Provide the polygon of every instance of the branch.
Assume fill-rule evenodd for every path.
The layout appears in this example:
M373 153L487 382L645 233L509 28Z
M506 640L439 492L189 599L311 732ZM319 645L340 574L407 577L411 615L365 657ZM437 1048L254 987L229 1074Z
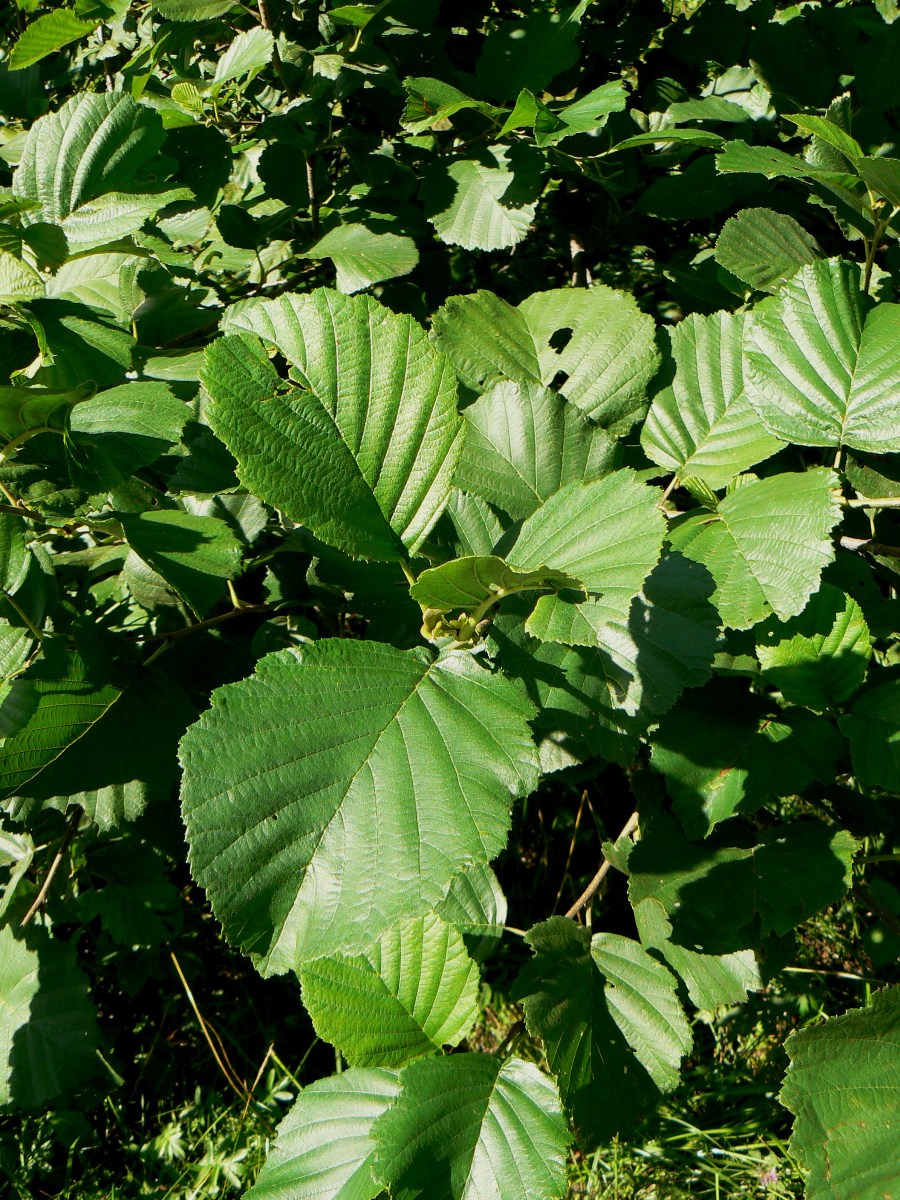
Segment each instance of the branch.
M81 806L76 806L72 817L49 868L46 876L34 901L20 922L20 927L26 926L33 918L45 902L51 885L70 843L75 834L82 815Z
M870 553L878 556L900 558L900 547L888 545L869 539L865 539L843 536L838 539L840 547L847 550L862 553Z
M574 918L591 903L603 880L611 867L610 861L604 858L599 869L583 893L564 915L568 918ZM639 818L636 810L631 815L618 836L616 842L631 834L637 829Z
M209 618L170 632L139 639L144 644L173 641L192 633L205 630L240 616L273 611L273 606L267 603L261 603L232 609L215 617Z

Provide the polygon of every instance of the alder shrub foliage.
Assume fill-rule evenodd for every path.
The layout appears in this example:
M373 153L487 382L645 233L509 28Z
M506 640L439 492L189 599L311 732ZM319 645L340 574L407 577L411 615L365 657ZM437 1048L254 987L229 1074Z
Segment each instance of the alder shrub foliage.
M265 976L293 973L316 1033L342 1055L346 1070L305 1083L249 1196L548 1199L565 1194L567 1155L627 1135L678 1080L696 1011L738 1005L789 962L795 929L848 893L861 855L891 858L900 785L900 677L897 666L900 475L900 152L896 152L898 13L892 1L785 7L762 0L681 4L260 4L259 12L222 0L78 1L70 9L18 0L0 70L4 183L0 198L0 585L0 784L3 793L0 1102L26 1111L67 1103L97 1081L102 1048L77 933L97 918L122 942L111 887L152 911L160 838L179 790L190 871L227 939ZM888 986L865 1007L790 1036L784 1093L812 1198L893 1196L900 1168L895 1117L900 991ZM500 945L519 936L491 863L518 850L509 837L515 805L542 786L565 798L612 764L631 796L596 855L627 888L632 934L605 931L602 899L557 916L549 891L511 989L525 1025L492 1053L474 1036ZM81 890L68 861L97 863L107 886Z

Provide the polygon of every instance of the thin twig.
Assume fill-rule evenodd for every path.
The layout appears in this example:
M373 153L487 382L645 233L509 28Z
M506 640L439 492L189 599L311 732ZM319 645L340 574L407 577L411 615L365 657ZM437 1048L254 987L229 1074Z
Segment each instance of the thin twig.
M599 869L583 893L565 914L566 918L574 918L591 903L602 882L612 865L605 857ZM639 817L636 810L631 815L618 836L616 842L634 832L638 825Z
M21 927L26 926L33 918L45 902L54 878L69 846L76 832L81 819L82 813L80 806L76 806L72 817L49 868L46 876L34 901L20 922Z
M311 226L313 236L317 238L319 231L319 208L315 190L314 163L312 156L305 156L305 166L308 191Z
M260 603L233 609L221 614L164 634L153 635L139 640L144 644L173 641L187 635L213 627L235 618L255 613L261 613L273 611L272 605L265 603Z
M868 553L883 557L891 557L900 558L900 547L888 545L870 539L866 539L843 536L838 539L840 547L847 550L860 553Z
M790 973L798 973L813 974L844 979L856 982L860 982L881 985L882 981L871 977L867 977L845 971L788 966L783 968L783 971Z
M201 1014L175 953L170 948L170 955L191 1007L198 1021L200 1028L218 1066L229 1085L242 1099L249 1094L245 1083L239 1079L234 1069L226 1066L213 1041L205 1020Z

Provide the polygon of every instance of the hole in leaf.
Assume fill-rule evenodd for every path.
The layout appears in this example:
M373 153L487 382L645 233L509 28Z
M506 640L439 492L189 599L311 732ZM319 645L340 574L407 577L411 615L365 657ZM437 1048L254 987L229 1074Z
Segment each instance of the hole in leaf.
M572 327L557 329L549 338L549 344L557 353L561 353L570 342L573 332Z

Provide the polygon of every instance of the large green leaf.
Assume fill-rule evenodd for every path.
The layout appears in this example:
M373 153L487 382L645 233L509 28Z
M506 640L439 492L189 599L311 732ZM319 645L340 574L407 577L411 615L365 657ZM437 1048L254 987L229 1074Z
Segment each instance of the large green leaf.
M604 1140L634 1124L662 1093L677 1085L681 1058L691 1050L691 1030L678 999L676 981L670 972L636 942L615 933L591 933L567 918L555 917L532 928L526 937L536 954L517 980L516 993L524 1005L529 1032L543 1040L549 1065L559 1082L562 1100L582 1134L590 1141Z
M73 438L72 457L82 475L76 480L91 492L112 488L131 477L136 470L152 463L178 441L190 413L186 404L176 398L165 384L156 382L130 382L101 393L75 407L69 420L69 428Z
M665 716L652 737L652 765L665 775L675 811L689 836L706 836L717 823L739 812L751 812L773 796L786 796L803 791L814 779L828 782L834 777L840 741L833 724L800 708L781 710L774 714L763 701L727 679L685 698L676 708Z
M97 28L98 20L86 20L79 18L75 9L60 8L36 18L24 28L9 56L9 70L20 70L37 62L70 43L81 39Z
M814 262L822 256L818 244L794 218L769 209L751 207L726 221L716 242L715 258L720 265L754 289L773 292L804 265Z
M629 856L629 897L634 907L650 897L660 901L672 926L672 943L702 953L720 955L757 947L771 934L782 936L806 919L843 897L851 882L853 857L859 845L848 833L811 819L773 827L758 836L755 844L729 844L716 838L699 844L687 841L673 817L655 813L650 821L641 823L642 837Z
M467 953L461 935L449 924L430 913L423 917L407 919L386 929L375 944L359 955L313 959L299 971L304 1001L318 1035L338 1048L352 1066L400 1066L420 1055L430 1053L446 1044L455 1045L468 1033L478 1014L478 969Z
M536 212L536 203L540 190L540 158L526 147L519 145L510 149L499 147L484 153L483 159L460 158L445 166L440 160L425 177L423 193L427 214L442 242L466 249L497 250L512 248L526 237Z
M835 472L825 468L815 468L807 472L779 474L763 480L749 480L725 497L713 512L698 512L670 530L670 544L684 555L706 565L717 586L712 598L726 626L738 629L749 628L773 612L783 621L799 614L818 587L822 569L835 556L830 534L842 516Z
M37 204L24 215L27 222L41 221L62 226L69 242L83 250L109 242L138 229L160 205L193 194L183 188L169 194L153 195L160 190L146 181L147 173L165 138L161 117L151 108L138 104L126 92L81 92L56 111L41 118L30 128L13 181L14 195Z
M880 304L871 308L860 288L860 268L837 258L802 267L774 296L757 307L748 331L744 357L748 397L772 435L807 446L846 446L878 454L900 450L900 427L897 420L897 391L900 386L900 362L895 351L900 335L900 304Z
M214 692L213 706L182 740L183 805L194 870L230 940L253 953L264 971L284 971L302 960L337 952L358 953L399 917L420 915L442 899L455 873L470 862L491 860L503 847L509 822L509 797L528 793L537 783L536 753L527 724L534 712L520 685L487 671L463 651L433 660L424 650L404 652L376 643L332 640L267 656L253 677Z
M95 1012L88 994L86 979L78 964L75 944L55 940L43 929L29 929L27 936L18 936L9 925L0 930L0 1106L42 1109L86 1080L97 1066Z
M11 305L29 301L43 296L45 292L45 282L35 269L12 253L4 249L0 249L0 304Z
M790 1035L784 1046L791 1061L779 1099L796 1116L789 1149L809 1171L806 1196L815 1200L893 1200L900 1171L900 1072L896 1069L900 1052L900 987L886 987L875 993L868 1008L856 1009Z
M513 548L506 554L508 564L519 571L550 567L579 581L587 592L602 595L608 621L617 615L626 616L632 601L660 557L666 521L658 507L659 491L640 482L633 471L622 469L593 482L568 484L548 499L523 524ZM553 596L539 599L529 629L548 640L563 640L544 636L558 605L566 603Z
M313 259L330 258L337 271L336 287L339 291L346 294L357 292L377 282L405 275L412 271L418 263L419 256L413 239L390 232L375 232L360 224L343 224L332 230L299 256Z
M769 433L745 397L742 362L745 315L722 312L705 316L693 313L670 333L676 371L672 384L655 397L641 434L642 447L654 462L675 471L680 478L697 477L714 490L723 487L734 476L776 453L784 444Z
M530 383L500 382L464 411L466 430L463 450L454 481L462 489L477 494L515 518L525 518L565 484L593 479L609 471L615 460L614 444L603 430L592 425L557 393Z
M169 584L199 616L203 616L225 593L228 580L239 574L241 559L241 545L226 522L214 517L197 516L181 511L163 510L136 514L121 514L119 518L128 543L140 558Z
M290 1111L278 1127L275 1143L254 1185L245 1193L247 1200L321 1200L326 1195L332 1200L374 1200L383 1190L373 1177L372 1168L375 1144L371 1134L373 1122L390 1107L399 1092L399 1081L396 1073L390 1070L356 1068L312 1083L302 1090Z
M308 296L286 295L272 301L254 302L230 311L225 332L246 331L277 347L291 365L297 385L286 389L251 337L227 338L210 346L204 380L214 401L209 414L214 429L237 458L240 478L250 491L311 529L319 538L355 556L393 560L418 547L443 511L461 447L462 421L456 410L456 385L449 362L433 349L420 326L408 316L393 314L369 297L349 297L322 288Z
M14 735L5 739L0 746L0 798L7 799L58 757L90 729L121 696L120 689L109 683L93 681L91 667L80 654L67 649L62 638L44 639L44 657L27 673L37 694L37 705L27 724Z
M841 729L850 740L854 772L859 780L868 787L879 787L894 793L900 791L900 681L893 677L867 691L856 701L848 714L840 719Z
M490 1055L469 1053L415 1061L402 1071L400 1097L372 1128L377 1148L373 1173L396 1200L466 1200L470 1197L491 1197L495 1200L556 1200L565 1192L565 1156L569 1138L555 1086L536 1066L518 1059L503 1061Z
M787 701L821 711L846 700L863 683L872 651L869 630L860 607L852 598L829 584L823 584L800 615L785 624L771 619L756 629L756 654L766 681L779 689Z
M451 358L463 382L480 391L501 379L557 386L559 393L616 436L626 433L646 408L646 389L659 364L653 319L642 313L631 295L599 284L589 289L557 289L533 294L515 308L488 292L449 299L433 318L435 343Z

